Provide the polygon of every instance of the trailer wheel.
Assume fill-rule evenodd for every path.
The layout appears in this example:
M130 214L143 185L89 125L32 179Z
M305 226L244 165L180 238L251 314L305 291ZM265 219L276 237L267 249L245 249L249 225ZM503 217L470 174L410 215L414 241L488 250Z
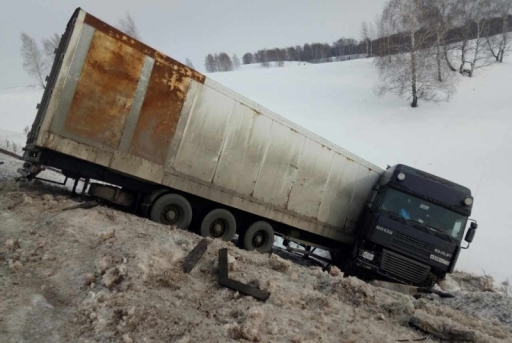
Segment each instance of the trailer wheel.
M236 231L236 226L237 228L235 217L228 210L222 209L215 209L208 213L204 218L201 225L201 235L205 237L220 238L225 241L230 241L234 238Z
M151 209L150 216L150 220L167 225L175 225L180 229L187 230L192 220L192 209L190 204L183 196L176 194L165 194L156 200Z
M248 228L243 237L243 247L247 250L255 250L261 253L266 253L270 252L273 246L274 242L274 231L272 227L268 222L263 221L259 221L254 223Z

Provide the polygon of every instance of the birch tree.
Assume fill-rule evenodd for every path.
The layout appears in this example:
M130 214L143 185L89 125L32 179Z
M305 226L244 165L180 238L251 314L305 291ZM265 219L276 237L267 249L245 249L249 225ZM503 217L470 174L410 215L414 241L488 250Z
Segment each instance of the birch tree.
M235 53L232 57L232 61L234 69L238 69L240 67L240 63L241 64L239 59L237 55Z
M490 52L497 62L503 62L503 58L506 53L512 50L511 47L511 40L512 40L510 32L512 29L512 24L510 20L510 15L512 15L512 0L487 0L486 4L488 12L491 16L496 16L499 18L500 34L489 37L487 37L487 44Z
M189 58L186 58L185 65L190 68L193 69L195 69L192 62Z
M126 12L124 17L120 18L118 21L117 28L121 31L137 40L141 40L141 39L137 26L136 26L134 18L128 13L130 12Z
M366 22L367 21L363 21L361 25L361 39L366 45L366 56L369 56L369 34L370 36L368 25Z
M53 63L55 56L55 52L57 49L60 43L61 36L59 34L55 33L49 37L42 40L43 50L45 60L46 63L50 68Z
M424 26L422 0L391 0L386 4L383 14L384 19L394 35L393 54L376 59L376 64L379 69L381 84L379 90L381 94L389 92L401 95L408 94L411 101L410 106L416 108L420 99L427 101L439 101L448 100L453 88L450 83L437 81L434 71L436 63L435 55L429 45L432 38L432 32Z
M216 62L213 55L212 54L208 54L205 58L205 68L207 72L216 72L217 70Z
M423 19L426 25L433 31L435 40L434 46L436 63L437 77L438 81L443 82L443 58L450 71L456 71L457 69L453 67L448 55L449 48L445 38L447 33L452 26L453 18L453 10L454 0L426 0L423 4Z
M472 15L475 27L474 29L474 33L476 36L473 41L472 53L471 62L471 67L469 75L470 77L473 76L474 70L486 65L489 59L489 55L486 51L486 42L489 30L489 19L486 12L481 9L485 7L484 1L480 0L475 0L475 5L472 9L474 14Z
M34 38L33 38L24 32L22 32L20 37L22 42L21 51L23 67L30 77L36 80L39 85L44 88L45 71L47 67L43 52L41 51Z

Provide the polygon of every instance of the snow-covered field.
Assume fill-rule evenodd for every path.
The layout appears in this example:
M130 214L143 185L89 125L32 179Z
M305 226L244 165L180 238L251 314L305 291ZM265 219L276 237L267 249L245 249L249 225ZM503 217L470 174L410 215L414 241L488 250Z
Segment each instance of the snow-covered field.
M475 197L473 217L479 221L479 230L471 248L460 253L458 268L480 274L484 270L500 279L512 276L508 263L512 258L512 251L509 247L512 236L512 214L508 202L512 182L509 175L512 170L512 117L511 113L512 63L504 63L476 71L473 78L457 77L457 91L448 104L421 103L418 109L410 108L406 99L392 95L378 97L374 92L378 74L370 59L345 62L299 65L293 62L281 67L263 68L258 65L244 66L235 72L208 74L211 78L221 83L344 148L384 168L389 164L404 163L470 187ZM31 89L0 90L0 129L21 133L24 127L32 123L42 91Z
M476 71L473 78L457 77L457 90L449 103L421 103L418 109L410 108L406 99L394 95L378 96L373 92L379 76L370 59L356 61L256 70L209 74L208 76L319 135L383 168L399 163L407 164L469 187L475 196L473 216L479 223L479 231L470 249L462 251L457 268L480 273L484 270L502 279L512 275L512 269L504 266L503 262L512 260L512 251L509 247L512 236L512 214L509 203L509 192L512 187L510 175L512 171L512 109L510 100L512 85L512 64L504 63Z

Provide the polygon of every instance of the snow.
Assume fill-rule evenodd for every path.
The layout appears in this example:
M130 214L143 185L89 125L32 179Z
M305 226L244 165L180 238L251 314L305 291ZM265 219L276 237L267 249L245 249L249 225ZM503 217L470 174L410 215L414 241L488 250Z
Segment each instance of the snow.
M512 236L512 213L508 205L508 191L512 185L509 174L512 170L512 149L510 97L512 86L512 64L508 62L477 70L472 78L457 76L457 90L450 102L437 104L420 102L420 108L412 109L405 98L393 95L377 96L374 90L378 76L371 59L296 66L294 61L282 67L264 68L257 64L242 67L237 72L213 73L208 76L294 122L383 168L399 163L404 163L469 187L476 198L472 217L479 221L479 229L470 249L461 251L457 268L480 274L482 270L500 280L512 275L510 268L503 267L503 262L512 260L512 252L508 244ZM42 94L41 89L0 89L0 130L22 132L24 127L31 124L36 113L35 108Z
M512 274L511 269L503 268L502 261L512 261L512 251L508 248L512 234L512 213L508 206L512 162L508 156L512 156L512 119L510 107L510 90L512 86L512 66L509 62L477 70L472 78L457 76L457 91L448 103L420 103L420 108L412 109L405 98L393 95L377 96L374 90L378 80L377 71L369 59L285 68L276 68L262 71L248 70L226 73L213 73L208 76L290 120L383 168L399 163L404 163L469 187L475 197L472 217L479 221L479 229L470 249L461 252L457 268L479 273L483 270L499 279L503 279Z
M308 62L294 61L284 61L282 66L280 67L278 66L276 62L269 62L269 66L267 67L263 67L260 63L244 64L240 65L238 69L236 70L237 72L242 71L247 71L251 70L257 72L264 72L267 70L272 70L275 68L282 68L299 67L303 67L312 64Z
M0 293L0 342L302 342L393 342L424 337L428 335L407 325L411 320L423 330L434 334L421 341L429 343L439 342L439 338L480 342L512 342L512 326L510 318L512 302L497 293L457 293L453 300L444 301L436 295L426 295L417 300L410 294L373 286L353 277L343 278L339 270L329 273L316 266L308 266L288 262L291 255L261 254L239 249L230 242L209 239L207 250L190 273L183 273L184 259L204 237L105 207L64 211L78 203L65 188L39 183L0 181L0 272L3 289ZM228 249L229 278L272 293L265 303L220 286L217 269L219 252L223 247Z
M42 89L35 87L28 87L26 88L18 88L4 89L0 90L0 129L10 131L21 133L27 125L30 127L36 114L36 107L41 99L43 91Z

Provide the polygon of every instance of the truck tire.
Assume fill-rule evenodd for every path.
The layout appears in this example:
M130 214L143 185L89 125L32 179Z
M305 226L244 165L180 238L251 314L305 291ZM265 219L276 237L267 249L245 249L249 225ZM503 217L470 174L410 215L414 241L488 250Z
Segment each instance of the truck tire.
M167 225L174 225L180 229L187 230L191 222L193 213L192 212L192 208L190 204L183 196L176 194L165 194L156 200L151 209L150 216L150 220Z
M237 226L235 217L228 210L222 209L215 209L208 213L204 218L201 224L201 235L205 237L219 238L225 241L230 241L234 238L236 231Z
M272 227L268 222L263 221L259 221L252 224L247 230L243 236L243 240L242 242L245 249L250 251L255 250L261 253L267 253L271 251L274 243L274 231Z

